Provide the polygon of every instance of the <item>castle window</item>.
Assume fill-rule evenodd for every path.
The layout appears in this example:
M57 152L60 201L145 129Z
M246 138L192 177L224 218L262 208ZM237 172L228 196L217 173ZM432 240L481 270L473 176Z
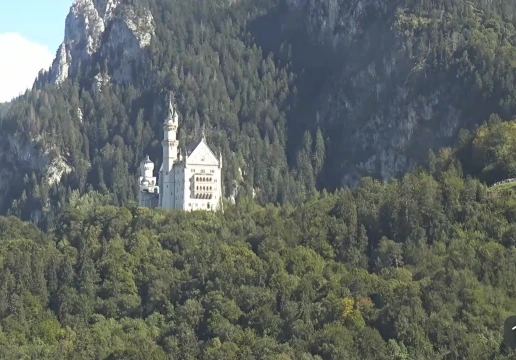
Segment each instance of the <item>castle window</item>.
M210 170L211 173L215 173L215 170L211 169L213 170Z
M191 169L191 172L194 173L195 171L195 169Z
M210 209L210 203L207 203L207 208Z
M205 173L205 170L203 169L201 169L201 173Z

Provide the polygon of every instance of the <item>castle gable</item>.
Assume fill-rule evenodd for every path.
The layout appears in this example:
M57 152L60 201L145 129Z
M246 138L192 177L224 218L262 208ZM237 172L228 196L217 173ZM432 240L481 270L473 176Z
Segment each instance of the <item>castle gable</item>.
M193 164L198 165L210 165L217 166L219 165L219 161L213 152L209 147L206 142L204 138L203 138L186 159L186 163L189 165Z

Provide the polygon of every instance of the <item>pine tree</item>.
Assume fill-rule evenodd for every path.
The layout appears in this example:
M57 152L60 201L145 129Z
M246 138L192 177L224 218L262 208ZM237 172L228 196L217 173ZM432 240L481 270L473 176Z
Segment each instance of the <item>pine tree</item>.
M318 176L322 170L325 162L326 154L324 139L319 127L316 132L315 141L315 145L313 157L313 167L315 175Z

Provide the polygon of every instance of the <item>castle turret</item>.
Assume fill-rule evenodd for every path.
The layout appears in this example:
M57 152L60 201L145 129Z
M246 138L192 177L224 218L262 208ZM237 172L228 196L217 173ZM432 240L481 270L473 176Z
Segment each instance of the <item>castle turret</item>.
M164 181L159 183L163 187L161 190L162 196L161 201L161 205L163 208L172 209L174 205L173 202L173 197L167 196L174 188L174 180L172 171L178 155L178 147L177 132L179 123L178 119L178 115L172 104L172 100L170 98L168 112L163 125L164 134L164 138L162 142L163 152L163 162L161 175Z
M143 177L149 179L153 177L154 165L154 164L150 159L148 155L147 155L145 159L140 163L141 175Z
M153 173L154 171L154 163L150 160L149 156L145 156L147 157L140 163L140 169L141 175L139 178L139 205L141 206L152 207L151 199L155 197L155 192L159 191L157 187L156 178Z
M177 138L178 122L178 116L176 111L173 106L170 100L169 105L168 113L163 125L164 134L164 138L162 142L163 150L163 170L166 172L171 170L177 158L177 154L178 142Z

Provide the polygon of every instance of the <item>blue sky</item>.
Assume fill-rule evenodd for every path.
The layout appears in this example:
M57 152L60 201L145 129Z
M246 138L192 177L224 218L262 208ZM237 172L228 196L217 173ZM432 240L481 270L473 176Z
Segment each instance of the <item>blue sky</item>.
M73 0L3 0L0 6L0 34L5 33L18 33L28 40L34 42L47 46L51 52L55 52L62 41L64 36L64 31L65 19Z
M63 41L64 35L65 20L73 0L0 0L0 102L9 101L13 98L23 93L26 89L31 87L40 69L49 69L59 44Z

